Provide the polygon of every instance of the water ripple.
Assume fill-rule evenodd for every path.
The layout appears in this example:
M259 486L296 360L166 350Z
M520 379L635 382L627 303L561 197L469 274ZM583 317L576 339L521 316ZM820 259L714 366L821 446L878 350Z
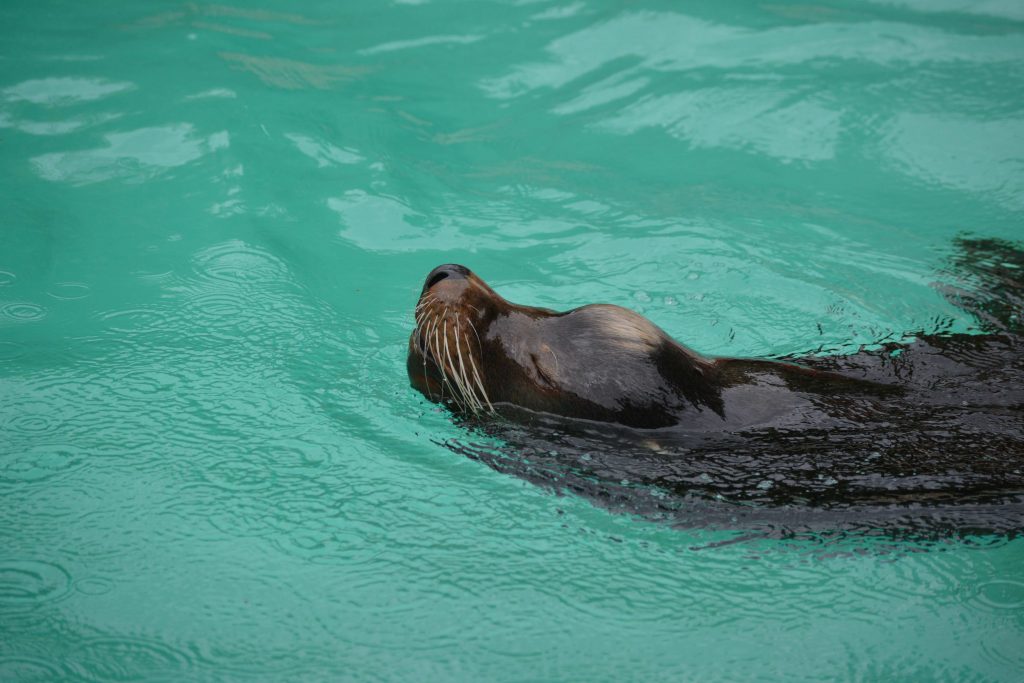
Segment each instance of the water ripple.
M0 484L21 484L29 482L38 482L51 479L59 475L64 475L82 466L86 461L85 453L78 447L66 444L40 444L32 447L28 450L9 454L0 458Z
M220 52L220 57L236 68L251 72L267 85L288 90L305 89L309 88L325 90L333 88L340 84L352 81L368 73L370 68L362 66L348 66L337 64L329 64L323 65L288 59L273 57L261 57L240 53Z
M11 321L18 322L28 322L42 320L46 315L46 309L42 306L29 302L12 302L0 306L0 323L6 318Z
M207 292L198 292L190 294L183 310L185 317L196 321L202 329L207 330L229 329L238 327L243 323L249 323L254 321L256 317L244 292L232 289Z
M28 80L1 90L0 95L8 101L15 102L23 101L33 104L51 107L72 105L104 98L114 94L126 91L134 88L134 84L127 82L115 82L97 78L65 77L53 77L41 79Z
M36 658L25 656L0 656L0 680L21 683L48 683L61 679L61 673L51 662L42 657Z
M0 341L0 362L14 360L22 356L26 353L27 349L25 345L20 343L4 341Z
M186 678L193 663L192 657L184 650L176 648L162 641L137 637L95 638L82 644L69 656L68 667L76 675L89 681L124 681L137 680L143 676L149 679L155 676L173 675L179 680Z
M580 445L578 460L545 436L535 450L509 450L409 389L404 366L413 302L427 270L444 261L466 262L513 300L563 309L597 300L632 306L696 349L732 355L846 348L958 315L930 286L933 264L954 230L1019 234L1022 26L970 14L1020 15L1012 0L840 0L821 5L616 3L605 0L481 4L461 13L442 3L401 0L376 8L309 6L311 18L217 3L129 9L23 3L0 13L10 26L0 94L0 168L12 206L0 246L0 547L0 681L15 680L420 680L766 678L809 681L829 678L1015 680L1021 661L1020 539L1008 534L933 542L863 537L913 523L919 511L896 506L880 523L852 523L844 507L807 515L810 527L856 529L788 538L794 507L763 518L760 504L695 501L680 514L742 532L676 528L672 496L630 481L633 452L603 440L607 452ZM757 502L805 476L776 463L745 481L742 449L668 472L680 489L727 491L748 483ZM460 439L489 450L500 473L440 446ZM139 43L182 59L136 69ZM811 484L825 496L839 488L830 460ZM651 507L653 522L631 516L633 499ZM996 467L999 450L985 448L981 460Z
M131 131L104 135L106 146L85 150L49 153L33 157L30 161L37 174L45 180L82 185L117 179L139 182L153 179L173 168L182 166L229 145L229 134L224 131L204 137L197 136L192 124L180 123L173 125L144 128Z
M43 603L58 600L67 595L71 587L71 578L69 573L58 564L43 561L29 560L0 560L0 606L7 608L23 607L34 608Z
M55 415L53 408L50 404L41 402L21 402L6 406L0 417L0 433L9 438L20 438L30 441L38 440L41 436L55 432L63 422L63 419Z
M48 294L55 299L66 300L76 300L85 298L90 295L90 288L88 284L77 282L59 282L52 285L48 290Z
M139 369L120 373L116 375L110 385L110 389L113 394L126 398L136 398L149 399L161 394L174 391L182 381L182 377L178 374L159 369Z
M220 533L230 537L261 537L276 536L277 532L267 523L272 512L266 504L243 497L232 501L230 506L223 505L212 507L205 505L193 514L201 514L208 524ZM207 476L210 485L217 487L217 472ZM239 491L228 486L222 489L237 494Z
M95 577L76 580L73 586L77 592L87 595L94 596L103 595L109 593L114 587L114 582L109 579L101 577Z
M996 579L980 584L977 588L977 602L992 610L1001 610L1015 611L1024 608L1024 581L1009 579Z
M702 68L730 69L790 66L817 60L848 60L880 65L964 62L968 63L1011 62L1018 60L1021 41L1018 35L983 37L953 34L926 27L883 22L867 22L854 26L843 23L820 23L772 28L756 31L670 12L626 12L550 42L546 49L548 60L516 66L506 75L481 81L481 87L492 97L513 98L539 88L560 88L607 64L632 58L652 72L693 71Z
M99 315L100 319L106 323L109 331L123 334L140 333L148 333L162 328L166 328L169 324L169 315L166 311L152 307L109 311Z
M209 484L220 489L233 492L250 492L266 489L274 483L275 475L273 469L265 463L254 462L246 459L235 458L221 460L204 468L202 475L203 479Z
M286 278L287 268L284 263L267 251L238 240L234 240L203 250L194 256L195 269L202 275L213 279L236 284L250 284L278 282Z

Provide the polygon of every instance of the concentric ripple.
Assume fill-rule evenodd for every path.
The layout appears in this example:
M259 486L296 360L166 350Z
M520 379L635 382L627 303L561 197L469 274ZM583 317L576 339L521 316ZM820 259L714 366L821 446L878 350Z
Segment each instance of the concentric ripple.
M0 457L0 484L20 484L43 481L67 474L86 463L85 453L78 447L66 444L37 444L24 451L19 451Z
M99 638L86 642L70 655L68 666L77 676L90 681L128 681L172 675L181 680L187 679L187 673L193 662L187 652L160 641L133 637Z
M12 405L6 406L0 416L0 439L23 439L27 441L33 441L58 429L63 422L62 418L58 415L51 404L38 401L33 402L23 402Z
M1005 579L997 579L986 582L977 587L977 601L989 609L1003 611L1015 611L1024 609L1024 581L1009 578Z
M14 608L33 608L42 603L55 601L67 595L71 587L71 578L68 572L58 564L37 560L0 560L0 607L5 609Z
M60 679L62 673L53 663L41 657L35 658L24 656L0 656L0 680L21 683L48 683Z
M203 250L194 256L194 267L200 275L222 281L239 284L265 283L279 281L287 275L287 268L281 261L267 251L240 241L235 240Z
M79 282L59 282L52 285L48 288L48 294L55 299L64 300L68 301L82 299L88 297L91 293L89 285Z
M126 398L150 398L173 392L182 380L179 375L160 369L139 369L125 372L118 375L111 385L111 391L116 395Z
M262 490L271 486L274 480L274 470L265 463L250 461L240 457L221 460L206 467L203 471L202 475L205 481L215 487L226 491L239 492L250 492Z
M46 315L46 310L43 306L30 302L12 302L6 304L0 305L0 322L4 319L15 322L30 322L43 319Z
M133 308L129 309L108 311L100 315L101 320L109 331L126 334L131 333L148 333L166 327L169 322L168 312L154 308Z

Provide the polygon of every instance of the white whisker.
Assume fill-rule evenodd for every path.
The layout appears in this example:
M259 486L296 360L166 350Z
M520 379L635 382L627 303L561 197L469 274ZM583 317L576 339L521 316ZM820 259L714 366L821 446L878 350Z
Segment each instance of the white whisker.
M427 389L429 399L433 400L432 392L430 389L430 384L428 374L426 355L427 351L429 348L429 340L425 336L425 331L419 330L418 326L419 336L418 340L420 344L424 378L424 382Z
M452 362L449 348L447 332L447 319L445 319L443 332L444 342L444 353L448 368L442 368L442 373L451 388L453 398L459 406L461 410L465 411L466 409L461 399L461 395L457 395L455 384L458 382L454 370L454 363ZM451 371L447 370L451 367Z
M495 412L493 406L485 389L484 388L473 357L470 355L470 361L476 383L482 394L484 399L487 403L488 407L492 413Z
M479 412L480 408L482 407L473 390L466 373L465 364L462 353L460 340L461 332L461 328L458 317L455 318L456 323L455 338L456 350L459 361L459 367L464 396L472 408L474 413Z
M423 297L414 310L417 311L432 302L436 301L436 297L430 294Z
M444 402L447 398L454 407L465 413L477 414L495 411L484 386L475 356L483 347L481 339L472 318L463 315L464 307L480 313L475 306L462 302L456 307L444 302L428 291L420 300L414 310L415 326L413 332L413 340L418 346L422 358L423 372L427 396L432 400ZM462 320L463 316L476 341L478 351L474 351L471 336L462 332ZM437 372L432 375L440 381L428 380L431 362ZM431 383L435 383L440 390L439 398L433 394ZM449 323L453 325L450 333L455 337L450 340Z

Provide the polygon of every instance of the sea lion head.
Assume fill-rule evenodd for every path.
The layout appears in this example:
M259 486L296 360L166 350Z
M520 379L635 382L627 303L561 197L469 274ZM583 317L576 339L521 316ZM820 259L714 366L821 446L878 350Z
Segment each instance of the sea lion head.
M456 264L444 264L433 269L426 277L415 312L416 325L410 337L407 367L412 385L430 399L451 404L463 412L475 414L495 412L487 390L485 368L482 358L484 330L499 313L511 305L466 267Z

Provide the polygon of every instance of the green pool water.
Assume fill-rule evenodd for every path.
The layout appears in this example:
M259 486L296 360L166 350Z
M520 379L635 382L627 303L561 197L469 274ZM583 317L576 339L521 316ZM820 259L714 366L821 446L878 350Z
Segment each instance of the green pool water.
M744 530L679 529L607 510L492 470L444 447L463 430L406 384L405 348L423 276L439 262L463 262L514 301L562 309L598 300L634 307L689 346L718 355L837 353L913 331L968 330L973 322L934 289L955 236L1024 237L1024 10L1017 0L890 0L814 3L541 1L533 2L9 2L0 14L0 681L339 681L1020 681L1024 675L1024 541L1000 535L903 542L869 536L744 540Z

